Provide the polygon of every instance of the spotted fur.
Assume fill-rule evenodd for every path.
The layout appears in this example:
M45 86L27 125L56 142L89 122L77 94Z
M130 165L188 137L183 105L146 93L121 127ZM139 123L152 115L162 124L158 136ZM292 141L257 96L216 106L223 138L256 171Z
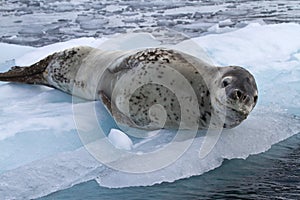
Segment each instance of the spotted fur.
M239 67L218 67L212 66L190 55L175 50L163 48L151 48L142 50L126 51L104 51L89 47L76 47L55 53L29 67L14 67L10 71L0 74L0 81L8 81L32 84L41 84L56 88L70 94L89 100L102 100L116 121L138 128L149 129L161 128L160 122L163 109L166 115L166 121L163 128L178 128L182 119L182 111L188 113L188 119L198 124L200 129L207 129L211 124L218 125L211 121L213 115L221 119L227 109L228 116L222 125L226 128L232 128L243 121L255 105L257 100L257 90L254 78L249 72ZM228 94L234 87L243 88L247 84L247 102L237 101L222 101L221 80L227 74L237 77L237 82L225 90ZM192 89L197 97L196 102L190 102L199 106L199 113L187 107L182 107L178 94L186 95L182 85L187 83ZM123 100L129 96L129 113L126 113L126 104ZM129 77L121 87L117 87L122 79ZM246 115L240 116L239 109L247 110ZM140 85L136 90L131 92L128 88ZM153 107L157 106L158 113L150 112ZM186 82L182 82L179 77L183 77ZM226 106L223 110L221 104Z

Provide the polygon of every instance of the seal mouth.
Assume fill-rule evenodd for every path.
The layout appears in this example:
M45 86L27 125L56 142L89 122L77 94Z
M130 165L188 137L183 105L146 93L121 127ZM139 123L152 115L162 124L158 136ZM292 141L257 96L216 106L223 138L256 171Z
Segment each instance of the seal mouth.
M224 128L233 128L237 126L243 122L241 121L243 121L247 118L249 113L245 112L235 109L229 108L231 107L226 107L225 119Z
M230 112L230 113L234 113L235 118L234 119L232 118L234 120L240 122L246 119L248 115L248 112L236 110L235 109L231 109ZM226 114L227 117L230 118L231 118L231 116Z
M239 121L242 121L247 118L247 117L249 113L249 112L243 109L239 109L239 107L231 106L230 106L227 104L222 103L218 98L216 98L216 102L220 105L221 109L219 110L223 110L226 112L224 113L226 117L227 118L228 118L235 121L237 119L235 118L242 119ZM235 119L233 119L233 117L228 114L230 113L234 113ZM228 102L226 103L232 104L232 102ZM224 109L225 107L225 110Z

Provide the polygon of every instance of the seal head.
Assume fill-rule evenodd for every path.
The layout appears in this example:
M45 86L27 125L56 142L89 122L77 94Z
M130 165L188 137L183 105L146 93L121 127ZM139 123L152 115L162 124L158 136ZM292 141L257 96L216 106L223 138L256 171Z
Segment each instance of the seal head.
M224 128L232 128L240 124L244 120L245 120L256 104L258 99L258 92L256 83L254 78L252 74L244 68L236 66L231 66L227 67L220 67L221 74L221 78L216 83L217 90L214 104L215 112L220 113L224 113L225 119Z

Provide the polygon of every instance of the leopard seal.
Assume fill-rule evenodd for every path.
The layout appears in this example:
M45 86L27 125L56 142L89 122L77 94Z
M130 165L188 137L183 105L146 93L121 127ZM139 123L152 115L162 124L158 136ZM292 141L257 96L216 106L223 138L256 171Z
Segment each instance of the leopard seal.
M164 128L179 128L181 119L180 95L187 99L188 91L181 86L187 82L196 96L196 101L190 103L198 105L199 113L193 109L185 108L190 120L194 120L198 125L198 129L207 129L210 124L210 120L213 115L219 119L224 118L220 125L225 128L231 128L235 127L245 120L256 104L258 95L257 85L252 74L244 68L236 66L219 67L208 64L200 59L178 50L160 47L126 51L105 51L100 49L84 46L80 46L61 51L53 54L28 67L15 66L8 71L0 74L0 81L14 82L43 85L55 88L72 95L88 100L101 100L117 123L136 128L150 130ZM166 116L162 127L161 123L161 115ZM129 87L135 87L134 91L129 91ZM124 103L126 98L128 103L126 109ZM166 84L159 84L160 80Z

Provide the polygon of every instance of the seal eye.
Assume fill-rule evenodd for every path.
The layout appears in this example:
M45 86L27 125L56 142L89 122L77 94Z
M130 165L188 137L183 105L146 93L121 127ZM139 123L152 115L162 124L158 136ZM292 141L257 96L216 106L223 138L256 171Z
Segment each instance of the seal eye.
M222 87L224 88L228 86L232 81L232 77L225 77L222 82Z

